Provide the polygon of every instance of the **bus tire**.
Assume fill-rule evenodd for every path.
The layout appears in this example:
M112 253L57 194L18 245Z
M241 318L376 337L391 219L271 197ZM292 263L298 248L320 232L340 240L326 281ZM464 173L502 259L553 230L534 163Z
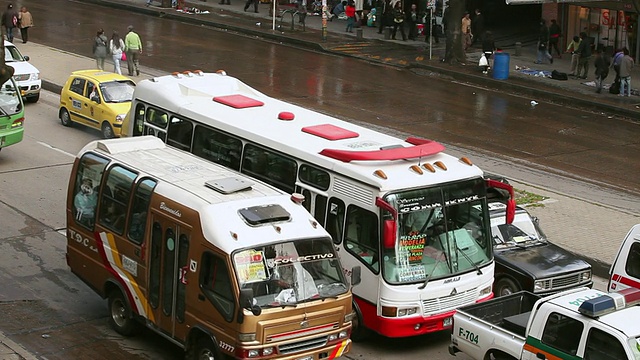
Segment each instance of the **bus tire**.
M59 117L62 125L68 127L72 126L73 125L73 121L71 120L69 112L65 109L64 108L60 110L60 112Z
M188 352L186 353L185 360L201 360L205 359L209 360L222 359L218 354L217 348L215 344L211 339L211 338L203 334L201 334L196 340L194 344Z
M139 324L134 320L132 312L128 302L123 295L120 290L114 290L109 295L108 300L109 324L116 332L124 336L133 336L139 331Z
M511 294L520 291L520 286L513 280L507 277L502 277L495 282L494 289L495 297L499 297Z
M112 126L106 121L105 120L102 124L101 129L102 134L105 139L110 139L115 137L115 135Z
M352 320L352 326L351 339L355 342L360 342L366 340L370 334L370 330L364 326L360 309L354 301L352 305L355 315Z

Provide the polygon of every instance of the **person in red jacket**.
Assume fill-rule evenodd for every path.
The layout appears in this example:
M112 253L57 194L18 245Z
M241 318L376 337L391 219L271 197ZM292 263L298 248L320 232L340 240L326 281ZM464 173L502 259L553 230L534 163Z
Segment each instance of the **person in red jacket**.
M347 5L345 9L345 14L347 17L347 21L346 32L353 32L353 28L356 20L356 9L353 0L350 0Z

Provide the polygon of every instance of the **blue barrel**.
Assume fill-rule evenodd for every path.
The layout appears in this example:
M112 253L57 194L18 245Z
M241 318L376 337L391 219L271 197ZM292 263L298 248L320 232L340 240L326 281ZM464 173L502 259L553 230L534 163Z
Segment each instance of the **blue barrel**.
M495 52L494 55L493 69L492 74L493 72L493 78L497 80L504 80L508 79L508 77L510 66L509 64L510 60L510 54L503 52Z

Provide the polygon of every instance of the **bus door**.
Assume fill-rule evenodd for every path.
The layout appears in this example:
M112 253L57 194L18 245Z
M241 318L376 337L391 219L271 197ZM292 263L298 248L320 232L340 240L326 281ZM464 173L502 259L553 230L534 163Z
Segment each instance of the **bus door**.
M158 329L169 336L179 339L185 339L187 329L185 323L185 302L187 285L191 282L197 286L195 277L188 277L189 266L187 262L191 233L191 229L183 223L154 212L152 216L151 237L151 242L149 250L149 292L148 296L150 308L149 310Z
M305 199L303 205L308 212L312 214L319 223L325 226L327 203L327 195L311 187L297 185L295 192L303 195Z

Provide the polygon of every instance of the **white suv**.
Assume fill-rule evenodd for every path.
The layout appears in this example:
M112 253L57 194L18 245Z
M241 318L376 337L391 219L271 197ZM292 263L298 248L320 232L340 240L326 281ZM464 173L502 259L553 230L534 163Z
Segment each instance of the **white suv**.
M23 97L29 102L35 103L39 100L41 85L40 73L38 69L28 62L29 58L28 56L23 56L15 45L8 41L4 41L5 55L5 63L15 69L13 77L19 88Z

